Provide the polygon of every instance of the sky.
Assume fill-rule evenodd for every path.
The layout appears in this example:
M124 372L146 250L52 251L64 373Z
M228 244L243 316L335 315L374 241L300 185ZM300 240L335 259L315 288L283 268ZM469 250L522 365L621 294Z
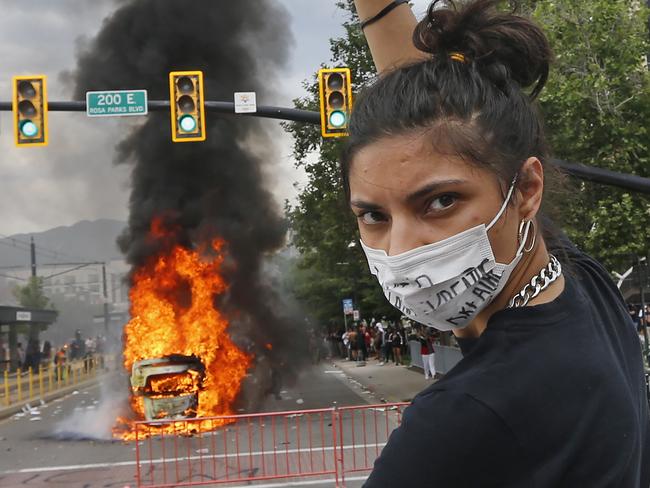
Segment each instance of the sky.
M129 166L113 164L115 143L128 133L129 118L89 119L82 113L50 112L49 123L50 141L47 147L16 148L13 143L13 130L10 112L0 112L0 181L2 185L2 202L0 208L0 237L17 233L40 232L53 227L70 225L80 220L106 218L126 220L128 216ZM104 19L114 11L121 0L0 0L0 101L11 101L11 77L15 75L44 74L48 76L48 97L50 101L71 99L72 85L68 75L75 68L77 52L99 31ZM286 89L273 100L257 100L258 104L291 106L291 100L304 94L301 83L330 59L329 39L344 34L341 25L345 16L336 6L336 0L274 0L286 7L291 14L288 26L294 37ZM278 160L274 174L270 175L269 187L280 204L286 199L293 200L306 176L294 167L291 155L292 139L279 128L277 122L268 121L275 125ZM419 16L426 10L427 0L413 1L415 14Z

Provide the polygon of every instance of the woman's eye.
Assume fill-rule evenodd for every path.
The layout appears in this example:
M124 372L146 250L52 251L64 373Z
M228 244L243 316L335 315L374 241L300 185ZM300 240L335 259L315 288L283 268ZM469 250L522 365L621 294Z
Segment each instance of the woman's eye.
M362 221L364 224L371 225L380 223L386 220L384 216L380 213L375 211L370 211L357 215L358 219Z
M457 198L454 194L444 194L432 200L429 204L427 210L436 211L443 210L451 206L456 202Z

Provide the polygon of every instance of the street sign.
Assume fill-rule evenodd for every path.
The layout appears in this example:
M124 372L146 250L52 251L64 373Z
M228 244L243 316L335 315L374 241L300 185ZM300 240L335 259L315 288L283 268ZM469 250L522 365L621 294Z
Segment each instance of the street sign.
M256 92L235 92L234 95L235 113L253 113L257 111L256 102Z
M360 320L360 314L359 310L353 310L353 320L356 321Z
M348 315L353 313L353 301L351 298L347 298L342 300L343 307L343 311L344 315Z
M32 316L31 312L27 311L17 311L16 314L16 321L30 321L32 320Z
M87 113L88 117L115 116L126 116L145 115L148 113L147 102L147 90L119 90L117 91L91 91L86 93Z

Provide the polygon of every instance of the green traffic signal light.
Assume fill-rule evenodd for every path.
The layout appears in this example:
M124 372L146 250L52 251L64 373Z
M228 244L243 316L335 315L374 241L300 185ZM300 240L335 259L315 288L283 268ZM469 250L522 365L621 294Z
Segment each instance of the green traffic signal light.
M38 128L36 124L30 120L25 120L20 123L20 132L26 137L31 138L37 136L38 132Z
M324 138L348 136L348 129L352 107L351 74L349 68L321 68L318 74L320 111L321 119L321 133Z
M47 145L48 141L47 113L48 107L46 88L46 77L42 75L34 75L30 76L16 76L12 78L13 90L12 110L14 117L14 138L16 146L30 147Z
M347 119L345 113L339 110L338 110L331 112L329 119L330 124L334 127L343 127L345 124Z
M183 115L179 120L179 125L180 129L184 132L192 132L196 130L197 124L196 119L191 115Z
M204 141L206 137L205 128L203 81L203 72L198 71L173 71L169 73L170 105L171 129L172 142L183 142Z

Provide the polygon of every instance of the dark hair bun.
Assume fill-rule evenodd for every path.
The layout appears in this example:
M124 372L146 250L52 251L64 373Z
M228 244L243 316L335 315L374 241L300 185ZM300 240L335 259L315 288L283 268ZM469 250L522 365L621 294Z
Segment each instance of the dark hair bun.
M434 0L429 7L427 15L416 27L413 38L415 46L422 51L430 53L436 58L442 58L448 60L451 53L458 52L464 56L467 63L475 63L476 67L487 77L499 85L507 85L509 80L513 80L522 88L534 87L530 95L532 99L536 98L547 81L552 54L549 43L541 28L528 18L512 13L499 12L496 7L500 0L474 0L463 2L459 9L453 0L448 0L441 5L441 0Z

